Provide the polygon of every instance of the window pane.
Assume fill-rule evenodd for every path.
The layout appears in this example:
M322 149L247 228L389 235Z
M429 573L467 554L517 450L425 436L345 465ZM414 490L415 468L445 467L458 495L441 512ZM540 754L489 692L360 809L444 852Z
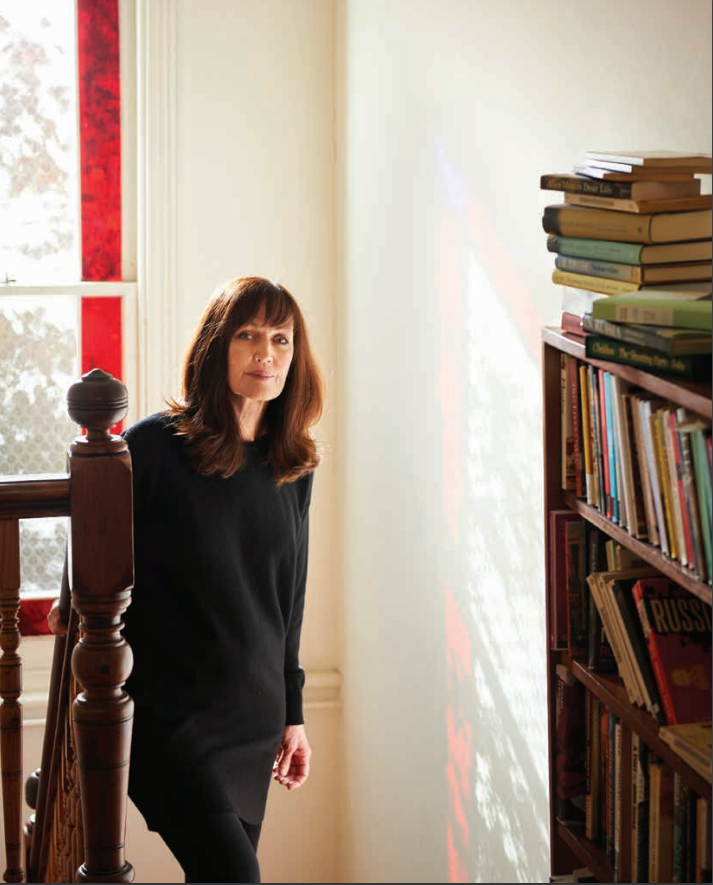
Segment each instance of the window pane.
M77 110L75 11L74 0L24 0L17 3L3 4L0 19L0 279L7 274L21 283L79 280Z
M79 428L69 419L66 409L66 392L77 377L77 327L75 296L18 296L1 294L0 299L0 474L63 473L67 470L66 455L68 445L79 432ZM23 594L59 590L66 533L66 518L21 520L21 569Z

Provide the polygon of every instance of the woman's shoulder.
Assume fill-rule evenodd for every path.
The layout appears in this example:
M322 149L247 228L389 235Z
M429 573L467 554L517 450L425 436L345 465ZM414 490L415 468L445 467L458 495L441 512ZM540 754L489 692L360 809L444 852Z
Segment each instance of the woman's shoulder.
M172 416L165 412L158 412L138 420L123 432L122 436L127 442L131 451L147 448L164 448L174 436Z

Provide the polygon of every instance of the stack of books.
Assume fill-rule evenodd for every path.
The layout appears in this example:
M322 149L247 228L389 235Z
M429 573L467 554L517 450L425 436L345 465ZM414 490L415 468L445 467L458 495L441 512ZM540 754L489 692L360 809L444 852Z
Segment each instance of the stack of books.
M712 156L668 151L639 151L625 152L587 151L585 165L574 165L571 172L542 174L540 188L563 193L563 202L545 207L542 219L548 250L554 254L553 282L562 287L562 328L586 339L587 356L636 365L648 370L697 379L711 376L712 194L701 194L702 176L712 174Z

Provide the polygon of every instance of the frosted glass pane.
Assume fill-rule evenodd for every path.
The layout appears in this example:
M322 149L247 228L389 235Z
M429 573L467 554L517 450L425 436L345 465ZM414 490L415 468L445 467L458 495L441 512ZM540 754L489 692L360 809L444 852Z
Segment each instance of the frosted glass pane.
M81 430L67 417L66 394L69 387L77 378L77 309L75 296L16 296L0 292L0 474L63 473L67 469L66 456L68 445ZM21 556L22 594L59 591L67 528L65 518L21 520Z
M25 0L0 3L0 282L6 274L23 284L79 280L77 102L75 16L74 0Z

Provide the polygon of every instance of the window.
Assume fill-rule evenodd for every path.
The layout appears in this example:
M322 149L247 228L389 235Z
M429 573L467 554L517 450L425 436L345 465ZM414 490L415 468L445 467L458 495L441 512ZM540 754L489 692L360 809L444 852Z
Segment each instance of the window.
M122 92L122 82L133 83L134 8L132 0L28 0L2 8L0 27L0 474L65 473L67 445L79 431L67 416L65 398L68 385L96 365L125 381L132 401L136 295L136 220L127 208L135 205L135 149L127 135L134 132L135 103L131 88ZM21 524L23 595L55 595L59 589L66 532L66 520L26 520Z

